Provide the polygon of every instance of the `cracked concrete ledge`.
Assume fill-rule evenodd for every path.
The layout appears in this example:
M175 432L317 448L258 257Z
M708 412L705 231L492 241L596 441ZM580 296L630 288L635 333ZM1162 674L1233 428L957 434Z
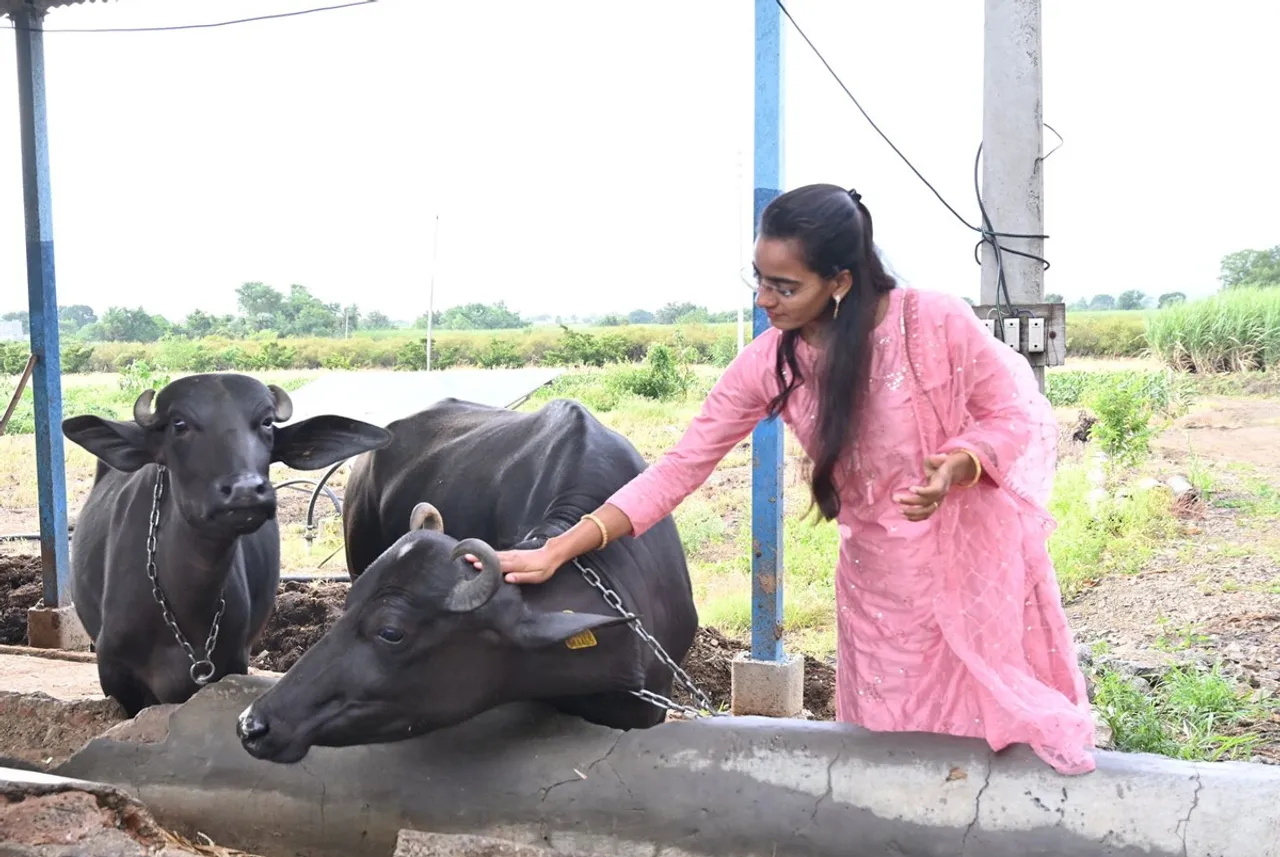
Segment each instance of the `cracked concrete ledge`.
M237 714L275 679L237 676L206 688L186 704L166 712L168 729L162 740L132 741L126 731L97 739L57 770L60 775L120 785L143 801L161 823L180 831L201 830L223 843L265 855L390 856L401 828L494 837L564 852L623 857L683 857L732 854L736 857L817 857L1079 855L1211 857L1280 857L1280 768L1239 763L1192 764L1151 756L1099 753L1097 771L1084 777L1060 777L1023 747L993 755L982 742L910 733L876 735L836 724L747 718L668 723L650 730L621 733L560 716L539 705L507 705L446 731L395 744L359 748L317 749L295 767L259 762L242 750L233 732Z

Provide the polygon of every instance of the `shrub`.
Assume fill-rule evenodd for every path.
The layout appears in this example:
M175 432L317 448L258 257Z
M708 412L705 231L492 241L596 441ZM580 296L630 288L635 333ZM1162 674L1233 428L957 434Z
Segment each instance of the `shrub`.
M608 333L598 336L574 330L562 325L563 334L559 342L542 355L542 362L548 365L565 366L588 366L601 367L608 363L622 363L628 356L629 346L625 337L616 333Z
M126 396L134 400L143 392L149 389L153 389L157 392L170 383L170 375L160 373L145 361L139 360L130 364L126 370L122 372L117 380L118 389Z
M1147 454L1153 430L1150 424L1155 404L1148 392L1148 386L1141 373L1130 373L1126 375L1112 376L1108 380L1093 385L1086 402L1098 421L1092 426L1091 436L1110 457L1123 464L1134 464Z
M661 344L656 344L651 347L644 367L626 370L610 377L619 390L646 398L662 401L670 400L684 396L687 392L692 380L691 373L679 362L671 348Z

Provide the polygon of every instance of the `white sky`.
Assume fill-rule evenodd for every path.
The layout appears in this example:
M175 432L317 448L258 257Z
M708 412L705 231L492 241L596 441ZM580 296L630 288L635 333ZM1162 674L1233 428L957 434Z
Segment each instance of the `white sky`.
M368 6L198 32L45 34L59 304L136 305L179 319L193 308L232 312L235 287L247 280L308 285L317 296L408 319L426 310L434 216L441 214L437 306L503 299L523 313L590 314L688 300L724 309L750 297L736 275L749 252L753 17L750 0L463 0L384 0ZM1274 102L1274 34L1280 30L1280 2L1266 1L1049 0L1044 9L1045 118L1067 141L1046 163L1047 290L1073 298L1130 288L1203 294L1214 289L1223 253L1280 244L1280 174L1267 104ZM881 127L970 222L978 221L971 167L981 132L982 0L789 0L789 8ZM951 217L866 123L791 28L786 25L786 187L822 180L859 188L876 218L877 236L896 271L913 284L977 297L979 270L971 257L975 236ZM13 38L0 34L0 310L25 308L26 296ZM48 28L180 25L324 5L334 0L123 0L54 10Z

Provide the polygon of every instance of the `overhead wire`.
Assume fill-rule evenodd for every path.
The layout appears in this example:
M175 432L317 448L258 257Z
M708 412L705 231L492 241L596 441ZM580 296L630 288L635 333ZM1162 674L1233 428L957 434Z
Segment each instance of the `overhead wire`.
M296 17L321 12L325 12L368 5L378 0L354 0L352 2L292 11L202 23L140 27L84 28L65 28L21 27L14 22L11 28L18 31L39 30L44 33L125 33L166 32L201 29L209 29L263 21Z
M996 311L1003 317L1004 313L1000 308L1002 295L1004 304L1013 315L1013 304L1009 296L1004 264L1004 253L1028 258L1043 264L1045 271L1051 266L1048 260L1033 253L1002 246L1000 238L1036 239L1043 240L1048 238L1048 234L998 232L990 220L982 195L979 171L983 147L982 142L978 145L974 168L974 187L982 222L981 226L974 225L956 210L875 122L790 12L782 0L774 0L780 10L842 90L870 125L945 208L966 227L982 236L974 248L975 260L980 266L981 260L978 252L983 244L991 244L997 271ZM1065 143L1064 137L1046 123L1042 123L1059 138L1059 144L1036 160L1040 164Z

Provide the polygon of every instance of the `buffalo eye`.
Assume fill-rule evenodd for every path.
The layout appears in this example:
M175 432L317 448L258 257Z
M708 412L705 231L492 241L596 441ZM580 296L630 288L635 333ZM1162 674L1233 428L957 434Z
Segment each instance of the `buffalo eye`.
M383 641L390 644L398 644L404 639L404 632L398 628L390 627L384 627L377 632L377 636Z
M263 418L261 423L262 427L267 428L272 428L274 424L274 417L268 416Z
M171 429L175 435L184 435L189 429L187 423L181 419L175 418L170 422Z

